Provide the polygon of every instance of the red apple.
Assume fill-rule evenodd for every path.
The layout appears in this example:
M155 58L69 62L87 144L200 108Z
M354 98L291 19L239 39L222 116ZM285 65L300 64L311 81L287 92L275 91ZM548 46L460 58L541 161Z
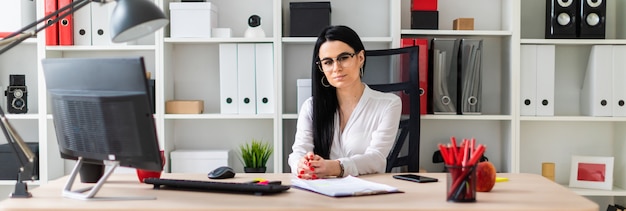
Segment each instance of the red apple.
M491 191L495 184L496 178L496 170L494 166L491 162L487 161L484 161L477 164L476 169L476 191L479 192L487 192Z

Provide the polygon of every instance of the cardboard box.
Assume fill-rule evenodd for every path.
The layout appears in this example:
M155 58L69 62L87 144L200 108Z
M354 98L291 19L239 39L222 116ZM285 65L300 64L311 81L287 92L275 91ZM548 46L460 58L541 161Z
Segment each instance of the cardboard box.
M331 9L331 2L290 2L290 36L295 37L317 37L322 30L323 29L331 24L331 15L330 17Z
M312 88L311 79L297 79L297 95L298 103L297 112L298 114L300 110L302 105L308 98L312 96Z
M453 30L474 30L474 18L458 18L453 21Z
M228 150L175 150L170 153L171 165L171 173L201 173L206 174L211 171L218 167L223 166L228 166Z
M170 2L170 37L175 38L204 37L212 37L212 28L217 28L218 18L218 7L210 2Z
M165 112L168 114L199 114L203 113L204 104L202 100L171 100L166 102L165 108Z

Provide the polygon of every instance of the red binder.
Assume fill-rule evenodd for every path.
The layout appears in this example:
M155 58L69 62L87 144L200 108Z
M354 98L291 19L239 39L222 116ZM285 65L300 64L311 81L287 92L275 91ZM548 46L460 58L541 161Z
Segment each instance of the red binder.
M423 115L427 114L427 106L430 102L429 101L430 97L428 97L428 52L428 39L418 38L414 40L415 45L419 47L419 54L418 58L419 66L418 64L419 72L419 87L421 91L420 98L420 110Z
M437 11L438 5L438 0L411 0L411 11Z
M46 45L57 45L59 44L58 35L59 37L58 30L58 24L53 24L53 25L45 29L46 43ZM57 0L44 0L44 10L45 16L46 16L52 13L57 10Z
M428 39L414 38L401 38L401 47L419 46L418 65L419 82L420 94L420 114L424 115L427 114L427 106L429 102L428 97ZM402 81L408 80L409 76L409 70L408 63L401 61L400 73ZM400 96L403 104L402 109L402 114L409 114L409 97L402 92ZM408 59L403 56L402 61Z
M401 81L407 81L409 78L409 70L408 55L401 55L400 60L400 75ZM402 114L409 114L410 112L410 100L408 95L407 95L403 92L401 92L400 97L401 97L402 105ZM399 47L409 47L414 46L414 39L412 38L401 38L401 46Z
M59 45L73 45L73 19L71 14L64 18L59 21L58 25L59 29L58 28ZM72 3L72 0L57 0L58 2L58 8L61 8Z

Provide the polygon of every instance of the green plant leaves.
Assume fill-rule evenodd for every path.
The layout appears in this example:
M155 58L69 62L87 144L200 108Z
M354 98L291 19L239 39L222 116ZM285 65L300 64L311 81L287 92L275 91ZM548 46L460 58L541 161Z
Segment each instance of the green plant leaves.
M249 143L243 144L239 146L240 150L241 157L243 161L245 167L253 168L257 168L266 167L266 164L273 152L273 147L269 143L261 141L254 139Z

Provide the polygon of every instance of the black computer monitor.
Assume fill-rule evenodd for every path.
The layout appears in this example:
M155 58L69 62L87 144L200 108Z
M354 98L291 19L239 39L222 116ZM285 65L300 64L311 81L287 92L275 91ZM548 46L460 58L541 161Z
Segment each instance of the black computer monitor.
M70 175L70 181L75 178L76 170L80 168L81 163L97 163L113 166L103 177L102 182L110 175L115 167L122 166L157 171L162 171L162 161L159 148L143 59L139 56L131 58L51 58L42 60L43 69L58 143L61 157L65 159L71 159L79 161ZM89 197L77 196L82 199L94 197Z

